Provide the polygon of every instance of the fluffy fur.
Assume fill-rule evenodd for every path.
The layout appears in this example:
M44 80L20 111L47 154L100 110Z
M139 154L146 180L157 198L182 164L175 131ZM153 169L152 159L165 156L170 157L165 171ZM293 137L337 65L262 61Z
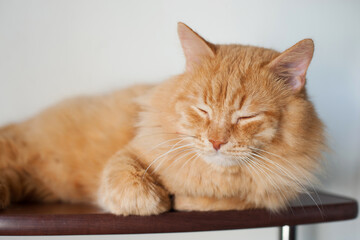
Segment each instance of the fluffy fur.
M115 214L122 215L146 215L157 214L167 211L172 207L179 210L225 210L232 209L265 208L276 211L282 208L300 193L305 192L314 180L314 172L319 166L319 160L324 141L322 124L305 92L305 75L313 53L313 41L308 39L303 40L281 54L273 50L258 47L238 45L215 45L208 42L183 24L179 23L179 35L186 59L186 72L155 86L137 86L100 96L81 97L65 101L46 110L28 121L0 128L0 207L4 208L11 203L24 200L82 202L95 203ZM172 194L175 201L169 201Z

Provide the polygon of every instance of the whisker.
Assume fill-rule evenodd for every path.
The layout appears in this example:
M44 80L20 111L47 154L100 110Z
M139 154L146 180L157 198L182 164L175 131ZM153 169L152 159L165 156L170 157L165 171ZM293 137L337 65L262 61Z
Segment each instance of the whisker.
M266 160L271 162L276 165L286 173L286 169L285 169L280 165L273 161L272 162L269 158L263 159L266 157L258 153L263 160ZM293 176L291 177L305 188L298 179L293 174L289 172L290 175L287 175L290 177ZM313 186L310 181L303 172L303 176L306 178L308 184L312 187L315 192L316 192L315 188ZM281 156L274 154L273 155L278 157L290 164L292 164L286 159L281 157ZM302 172L300 169L293 165L291 165L288 167L294 168L296 171L301 172ZM270 154L271 154L270 152L263 150L261 150ZM257 153L252 153L255 154Z
M249 157L249 159L253 160L251 161L251 162L258 167L258 168L264 175L268 177L268 178L271 182L274 187L281 193L280 187L279 186L270 175L263 170L262 167L264 167L264 166L260 165L258 162L254 161L253 159ZM276 175L277 174L267 168L265 166L266 169L267 169Z
M273 172L276 171L279 173L277 170L280 170L280 174L281 172L282 176L284 176L289 178L295 182L301 187L303 192L307 192L307 191L304 185L293 175L289 172L286 172L286 170L278 164L277 163L272 161L269 159L262 156L258 155L254 153L253 152L253 156L259 157L260 158L264 160L263 165L264 163L267 167L266 168L273 173L275 174L277 173ZM269 164L267 164L265 163L267 162L273 164L277 166L278 168L279 169L273 168L271 169Z
M198 156L202 155L200 153L196 153L186 161L185 162L180 168L177 172L175 179L176 182L178 178L181 171L187 163L191 161L191 160L195 158L195 159L194 161L200 157Z
M272 169L267 168L270 167L269 165L264 162L262 163L265 164L267 166L266 169L267 169L273 173L273 174L278 175L271 170ZM299 197L297 195L296 197L299 201L302 207L303 207L303 205ZM303 191L305 190L305 191L307 190L302 187ZM286 199L286 196L285 198L284 194L281 195ZM257 160L259 159L254 158ZM281 193L283 192L281 191L280 191ZM291 211L293 212L292 209Z
M185 149L184 149L179 152L178 153L178 154L174 156L176 157L180 154L184 152L188 152L187 153L179 157L183 157L196 152L192 149L196 149L194 147L190 147ZM157 172L156 171L162 164L164 162L167 160L170 160L167 158L163 158L160 163L153 171L153 172ZM169 166L164 169L164 171L168 169L174 162L174 160Z
M184 136L194 138L198 138L194 135L191 135L182 133L170 132L159 132L157 133L148 134L142 135L138 135L137 138L148 137L160 135L173 135Z
M255 153L251 153L254 155L274 165L276 165L283 174L283 176L287 176L288 177L298 184L301 187L302 191L303 192L309 196L309 197L315 204L319 210L319 211L323 216L323 213L319 206L315 200L306 188L301 182L298 178L295 177L292 173L287 171L280 165L273 161L269 159L264 156ZM305 177L309 185L310 184L311 186L311 182ZM300 170L298 169L297 169L298 171ZM288 160L287 162L289 163ZM314 190L316 193L315 189Z
M249 147L255 150L270 154L281 159L290 164L289 160L277 154L261 149L253 147ZM307 177L306 174L303 174L303 175L310 186L315 194L317 199L320 203L322 206L322 203L319 195L316 190L314 186L311 182ZM296 167L296 166L291 166L300 172L303 172ZM314 199L313 201L315 202Z
M252 161L249 157L245 156L247 157L243 156L245 157L239 157L235 159L238 160L238 158L243 161L244 161L244 164L242 164L237 161L238 165L240 166L244 165L247 169L248 171L252 173L251 168L255 174L260 178L262 177L260 175L256 168L252 165ZM265 182L266 186L268 186L268 184L269 183ZM266 190L266 192L268 196L268 192Z
M175 163L186 156L192 153L196 153L197 152L193 150L183 155L178 157L174 160L173 161L166 169L170 167ZM195 149L197 148L192 148ZM176 155L177 156L180 154Z
M187 160L182 166L179 170L179 171L183 168L184 168L187 163L196 157L200 156L199 155L199 153L196 153L196 154Z
M184 137L178 137L180 138L169 139L171 140L164 141L151 148L148 152L149 152L166 143L171 142L177 140L181 140L176 143L176 144L180 142L185 140Z
M261 165L257 165L258 167L256 168L256 162L249 157L246 157L247 159L248 164L253 168L255 173L260 177L258 178L262 178L256 169L262 172L268 181L270 181L280 195L282 195L282 196L285 200L286 198L281 190L278 185L279 184L276 184L271 176L261 169ZM270 198L270 196L268 191L265 191L268 198L269 200ZM266 186L268 186L268 182L266 180L265 182ZM293 212L292 209L291 211Z
M188 144L186 145L185 145L178 147L174 149L172 149L162 154L152 161L147 168L146 168L142 178L143 178L146 173L151 166L157 161L163 157L167 155L172 152L177 150L188 146L192 146L194 144Z
M164 141L160 143L148 150L143 153L145 154L150 153L150 152L163 145L169 142L177 140L181 140L181 141L185 138L183 137L178 137L180 138L175 138L167 140ZM137 159L138 160L139 160L138 156ZM172 144L171 146L173 146Z

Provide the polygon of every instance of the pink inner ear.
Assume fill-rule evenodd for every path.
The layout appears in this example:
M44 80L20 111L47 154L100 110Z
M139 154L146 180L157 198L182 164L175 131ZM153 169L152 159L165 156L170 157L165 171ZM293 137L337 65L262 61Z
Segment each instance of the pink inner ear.
M301 90L305 84L305 78L299 76L297 77L296 77L290 80L290 84L292 89L296 91Z
M186 61L195 63L199 63L201 58L208 55L209 54L206 48L205 50L203 44L196 39L194 39L188 36L185 37L181 38L181 40L183 44L183 49L186 57Z
M300 91L304 87L305 83L305 78L307 70L312 58L313 54L314 47L312 39L304 39L282 53L277 57L269 63L269 67L275 71L282 78L287 80L292 89L296 92Z
M307 69L310 63L311 62L307 59L302 59L302 61L298 61L300 62L293 64L295 65L293 70L292 71L295 77L296 76L305 76Z
M305 78L307 69L310 63L307 59L302 59L304 60L297 63L293 63L294 67L292 68L290 68L290 73L291 75L290 80L290 84L293 90L297 91L302 89L304 87L305 83Z

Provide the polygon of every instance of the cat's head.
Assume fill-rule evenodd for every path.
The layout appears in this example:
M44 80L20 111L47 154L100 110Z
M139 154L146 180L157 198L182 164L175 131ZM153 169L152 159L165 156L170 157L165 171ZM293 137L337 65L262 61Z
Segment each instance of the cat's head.
M306 39L299 42L292 47L281 53L268 49L258 47L239 45L217 45L209 43L184 24L178 23L178 32L186 60L186 71L173 81L166 100L162 99L171 109L172 131L176 131L182 136L187 136L187 142L209 163L220 166L231 166L238 165L246 161L256 150L285 148L289 151L303 150L307 145L306 141L315 134L320 136L322 132L321 122L317 117L311 103L307 99L305 88L305 78L307 70L313 55L314 46L312 39ZM321 137L317 137L316 141L320 141Z

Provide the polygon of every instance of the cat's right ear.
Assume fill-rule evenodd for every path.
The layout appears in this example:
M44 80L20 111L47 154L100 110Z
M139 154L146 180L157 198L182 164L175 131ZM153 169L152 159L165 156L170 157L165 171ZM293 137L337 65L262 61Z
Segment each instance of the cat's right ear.
M203 38L182 22L178 22L178 33L179 37L184 53L186 60L186 70L191 71L195 65L199 64L203 58L208 57L214 57L214 52L212 44L203 39Z
M300 92L304 87L306 79L306 73L310 63L313 56L314 49L314 45L313 40L309 39L304 39L282 53L267 65L280 77L286 80L292 90L296 92Z

